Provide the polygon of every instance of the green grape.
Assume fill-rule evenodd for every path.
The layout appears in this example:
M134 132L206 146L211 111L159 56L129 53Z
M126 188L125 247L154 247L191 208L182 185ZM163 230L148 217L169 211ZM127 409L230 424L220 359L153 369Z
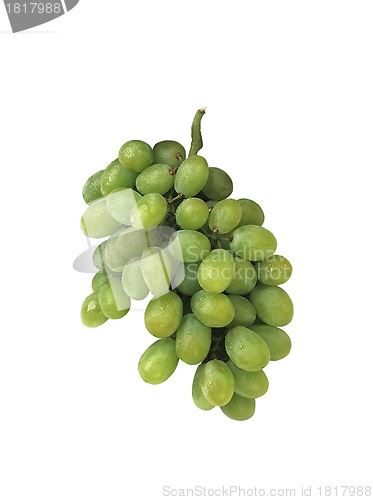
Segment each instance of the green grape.
M186 197L192 197L199 193L206 183L209 173L207 161L201 156L195 155L191 155L181 163L176 173L174 185L176 192L182 194Z
M100 245L98 245L94 251L93 256L93 262L96 268L100 270L102 272L106 272L106 266L104 256L104 252L107 241L103 241Z
M141 172L138 176L136 180L136 187L139 192L144 195L151 193L157 193L163 195L167 193L173 187L174 181L174 176L171 172L170 166L163 164L153 164L148 167Z
M169 337L171 335L176 331L182 321L183 313L183 305L179 296L171 291L157 298L153 298L149 303L145 311L145 326L150 333L156 337L161 338Z
M106 201L106 206L113 218L122 224L129 226L131 224L130 217L131 211L138 201L142 198L140 194L133 190L129 188L125 189L127 188L112 192L107 196Z
M255 399L244 398L237 394L234 394L229 403L221 408L222 412L228 417L234 420L241 421L247 420L253 416L255 412Z
M156 297L161 296L168 293L171 281L172 266L168 255L166 251L158 247L152 247L143 251L140 263L141 270L144 280L151 292Z
M81 320L84 325L88 327L97 327L101 325L106 322L108 318L105 316L100 307L97 293L92 293L85 299L82 305L81 310Z
M211 343L211 328L201 323L194 314L186 314L183 318L176 332L176 353L181 360L188 364L193 365L201 363L206 357L210 349Z
M179 360L176 353L175 342L172 338L164 338L157 341L148 347L139 360L138 369L141 378L146 382L150 384L156 385L161 383L168 379L175 371Z
M200 410L208 411L215 407L209 402L204 396L202 391L200 382L201 376L204 366L202 363L198 367L195 373L192 386L192 397L195 404Z
M251 225L256 225L261 226L264 221L264 214L261 208L258 204L253 201L248 199L243 198L236 200L240 203L242 210L242 216L238 226Z
M107 241L104 249L103 256L106 267L115 272L122 272L124 265L131 259L135 257L140 257L146 248L153 243L154 239L153 235L151 233L147 234L144 230L137 230L131 227L120 231L112 235Z
M234 307L232 303L227 296L221 293L210 293L202 290L193 295L191 302L191 308L196 317L204 324L211 327L218 328L226 326L233 320L235 312Z
M231 371L234 377L235 385L235 393L243 397L255 399L262 396L267 392L269 385L268 379L266 375L262 369L256 372L249 372L238 368L230 359L227 364Z
M214 167L209 167L209 175L207 181L202 190L203 193L210 199L219 201L229 197L233 190L233 184L232 180L228 174L224 170Z
M215 360L215 359L206 363L203 367L201 374L200 382L202 391L203 394L208 401L215 406L225 406L231 399L234 392L234 380L233 375L226 363L220 360Z
M267 365L270 359L270 353L267 345L261 337L251 330L242 326L237 326L228 331L225 338L225 344L226 350L233 363L241 369L251 372L259 371Z
M88 178L86 182L83 187L82 193L84 201L88 204L103 196L100 187L101 178L103 174L104 170L100 170Z
M223 249L214 249L204 258L199 267L198 272L198 281L201 286L206 292L217 293L223 292L232 281L234 272L234 267L232 254L228 251Z
M211 244L209 239L205 235L200 232L192 230L180 230L173 233L169 241L168 249L172 256L179 261L187 263L199 262L211 251Z
M254 225L247 225L238 228L233 231L230 247L233 252L240 257L246 260L255 261L259 261L268 257L274 253L277 247L277 243L276 239L272 233L263 227Z
M255 268L251 262L235 257L234 260L234 272L232 281L226 290L227 293L237 295L246 295L251 292L254 288L256 284L257 280L257 274Z
M263 322L269 325L280 327L284 326L291 322L293 315L293 304L288 294L281 287L270 285L266 285L259 283L251 293L249 297L255 308L258 316Z
M118 319L124 317L128 312L130 308L130 299L123 290L120 279L111 276L107 282L103 283L98 292L98 300L102 311L109 319Z
M255 266L258 275L258 279L261 283L269 285L279 285L283 284L289 280L291 276L292 272L292 267L290 263L286 258L279 255L273 255L260 262L257 262Z
M184 264L184 271L185 275L183 280L177 287L179 291L183 294L187 296L192 296L197 292L202 289L198 281L198 270L200 263L190 263L188 264Z
M257 325L252 325L251 329L256 333L261 336L268 346L270 353L270 359L274 361L282 359L288 355L291 349L291 340L287 333L281 329L273 326L262 324Z
M137 174L134 172L122 166L118 158L109 164L109 166L105 170L101 178L100 188L103 195L107 195L115 189L122 188L133 188L135 185Z
M102 284L106 282L108 279L106 272L99 272L97 273L96 273L92 280L92 285L91 283L92 291L97 293Z
M135 257L131 259L124 265L122 273L122 285L125 292L130 298L137 300L142 300L149 294L149 289L143 277L141 270L140 257Z
M130 218L132 226L137 229L141 229L145 228L147 229L160 225L167 213L168 206L164 197L157 193L150 193L152 194L147 194L137 201L137 205L133 207L130 214Z
M93 238L103 238L113 233L122 226L121 224L112 217L106 207L106 198L102 198L93 202L88 206L81 219L81 229L86 236Z
M184 147L179 143L175 141L169 140L158 142L153 148L154 156L154 163L165 164L173 168L177 168L186 157L186 153Z
M227 233L233 230L238 224L241 218L242 210L240 205L237 200L230 199L226 199L218 202L213 208L210 214L209 219L209 228L215 232Z
M118 158L122 166L134 172L138 173L140 172L153 163L154 156L152 148L146 143L140 140L132 140L125 143L120 149L119 153Z
M197 230L201 228L206 222L209 216L209 209L205 202L199 198L189 198L181 202L182 203L177 207L176 214L176 221L179 226L183 229L188 230Z
M253 323L256 317L256 312L254 307L252 303L247 299L241 296L237 295L231 295L227 298L232 302L235 310L235 315L232 321L228 326L230 327L239 326L250 327Z

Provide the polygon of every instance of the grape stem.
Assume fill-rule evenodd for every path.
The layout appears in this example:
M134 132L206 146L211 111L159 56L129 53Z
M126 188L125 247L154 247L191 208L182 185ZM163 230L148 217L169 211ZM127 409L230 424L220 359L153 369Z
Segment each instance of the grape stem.
M169 199L167 199L168 204L171 204L176 201L183 198L184 196L183 194L179 194L173 198Z
M196 155L203 146L203 143L201 131L201 121L206 111L206 108L202 108L197 111L193 120L191 131L192 133L192 139L190 151L188 156Z

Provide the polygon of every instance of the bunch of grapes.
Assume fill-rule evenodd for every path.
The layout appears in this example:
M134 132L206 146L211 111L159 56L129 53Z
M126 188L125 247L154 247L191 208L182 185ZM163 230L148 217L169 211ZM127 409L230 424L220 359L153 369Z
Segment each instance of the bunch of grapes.
M159 384L167 380L175 370L180 360L197 367L192 385L192 398L197 407L206 411L218 406L229 417L236 420L248 420L255 412L255 400L267 392L268 380L263 368L271 361L282 359L291 351L291 339L281 328L293 319L293 303L281 285L291 277L292 266L286 258L276 254L277 240L270 231L262 227L264 215L259 205L250 199L230 199L233 189L232 180L224 170L208 166L206 159L197 154L202 147L201 120L206 110L202 109L196 113L192 126L192 142L188 158L183 146L175 141L162 141L152 147L140 140L127 141L120 149L118 157L106 169L96 173L88 179L83 189L83 196L88 206L81 220L82 231L90 238L107 238L94 250L93 261L99 271L92 279L92 293L84 300L81 310L81 320L87 327L96 327L111 319L120 319L128 313L131 300L143 300L150 292L152 297L145 310L145 328L157 339L141 356L138 367L141 378L149 384Z

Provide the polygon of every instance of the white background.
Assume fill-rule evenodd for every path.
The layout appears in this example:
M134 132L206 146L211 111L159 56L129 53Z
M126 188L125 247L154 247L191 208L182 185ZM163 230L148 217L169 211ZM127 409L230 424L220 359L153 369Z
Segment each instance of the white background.
M178 488L237 486L244 488L298 488L311 485L316 499L318 485L367 485L372 483L372 271L373 3L366 1L187 1L130 2L82 0L76 8L58 20L25 33L11 35L4 8L0 8L1 77L0 82L1 251L0 430L0 499L77 500L161 499L163 486ZM274 232L279 242L278 251L292 262L295 274L285 287L295 303L294 322L286 328L293 341L291 356L266 368L271 383L267 395L258 400L256 415L246 423L228 420L218 408L208 413L196 409L190 396L194 367L181 364L171 379L157 387L145 385L137 373L138 358L154 339L145 331L141 310L92 330L80 325L80 303L90 292L90 276L73 271L72 262L87 246L78 224L85 206L80 193L86 178L115 158L122 143L135 137L151 143L174 138L188 145L191 119L200 106L208 106L203 125L205 146L202 153L211 165L229 170L235 184L233 196L255 199L267 214L264 226Z

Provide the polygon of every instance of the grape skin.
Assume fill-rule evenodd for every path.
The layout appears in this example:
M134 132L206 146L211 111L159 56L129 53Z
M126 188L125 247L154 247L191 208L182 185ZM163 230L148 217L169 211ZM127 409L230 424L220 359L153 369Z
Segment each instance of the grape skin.
M145 312L145 325L148 331L154 336L160 338L168 337L176 331L181 322L183 314L183 306L180 298L175 292L170 292L155 299L153 299L149 302Z
M201 374L205 365L200 364L195 373L192 386L192 397L195 404L200 410L208 411L216 407L208 401L203 394L201 387Z
M186 314L183 318L176 332L176 351L179 358L186 363L193 365L201 363L206 357L209 351L211 343L211 328L201 323L194 314Z
M241 421L247 420L252 417L255 411L255 399L245 398L235 393L228 404L221 407L222 412L231 419Z
M179 361L176 352L175 343L174 339L168 338L158 340L147 348L139 360L138 369L141 378L146 382L153 385L157 385L167 380L173 373L175 371Z
M256 310L258 317L265 323L272 326L282 327L290 323L293 317L293 311L294 311L292 302L287 292L278 286L266 285L259 283L251 293L250 292L249 298Z
M202 392L206 399L215 406L224 406L230 401L234 393L234 380L233 375L226 363L220 360L211 360L203 366L200 380Z
M288 355L291 349L291 340L285 331L279 328L264 324L260 325L252 325L251 328L254 332L261 336L266 343L269 349L270 353L270 357L271 361L276 361L282 359Z
M227 296L221 293L210 293L202 290L193 295L191 302L191 307L193 312L200 321L204 324L211 327L220 328L228 325L233 320L235 312L234 307L232 303Z
M267 365L270 360L270 352L266 343L260 336L253 331L243 326L237 326L229 330L225 338L225 344L226 350L230 358L235 365L240 368L247 371L254 372L261 370Z

